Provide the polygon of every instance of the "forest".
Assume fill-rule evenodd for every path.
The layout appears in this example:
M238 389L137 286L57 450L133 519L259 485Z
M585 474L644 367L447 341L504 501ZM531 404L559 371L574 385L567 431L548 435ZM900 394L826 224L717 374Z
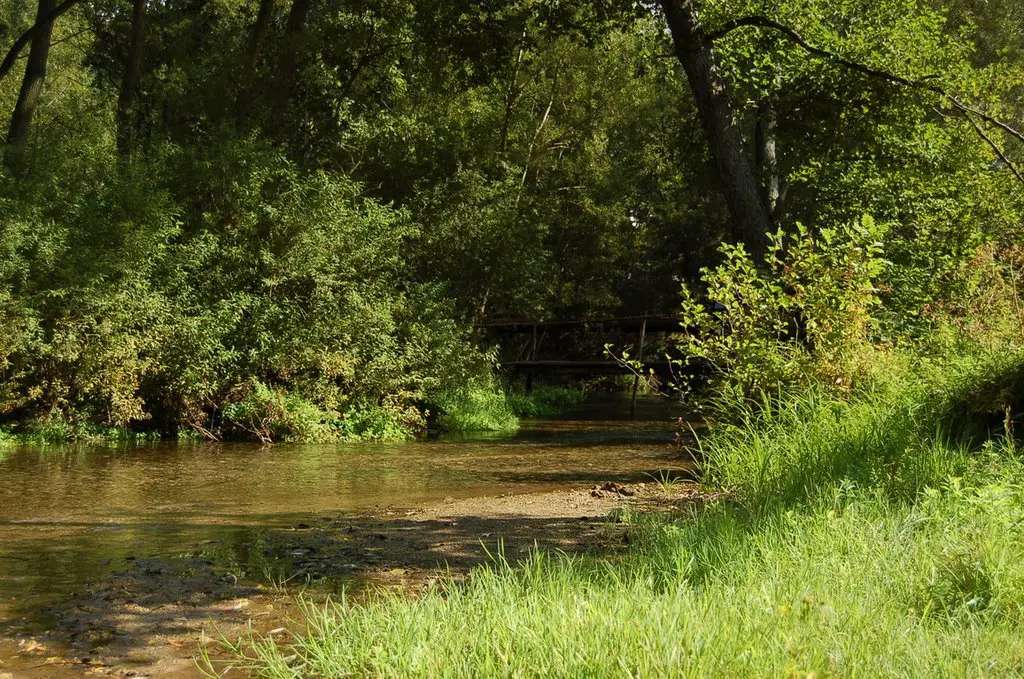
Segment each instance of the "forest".
M641 3L346 2L318 8L310 2L81 2L9 3L2 9L0 107L10 115L2 183L2 416L14 429L56 439L123 431L245 438L257 427L273 438L396 437L422 430L426 414L497 401L465 394L495 390L492 348L473 333L483 320L575 318L679 312L683 285L702 295L701 269L729 261L721 246L740 243L758 269L774 232L836 233L826 259L865 239L885 244L871 259L886 266L863 272L871 289L871 339L920 338L984 273L972 263L986 252L994 271L1014 256L1021 219L1020 140L1022 46L1020 9L1014 2L796 2L770 8L723 2L661 10ZM869 235L856 233L866 216L874 222Z
M612 556L531 552L524 564L506 558L413 596L392 593L307 607L308 627L288 645L257 634L218 651L256 676L1021 676L1024 647L1016 632L1024 614L1024 476L1018 439L1024 400L1024 7L1018 0L180 0L0 0L0 457L20 446L172 441L340 444L422 440L444 432L514 431L520 418L553 414L592 391L641 381L641 391L686 408L679 455L693 461L700 498L666 513L626 509L614 515L630 546ZM558 378L529 391L502 364L511 349L493 325L623 317L678 317L678 327L647 350L675 369L656 377L626 344L559 347L570 354L591 351L619 364L624 377L600 383ZM215 675L225 662L216 652L204 662ZM665 493L683 482L660 476Z

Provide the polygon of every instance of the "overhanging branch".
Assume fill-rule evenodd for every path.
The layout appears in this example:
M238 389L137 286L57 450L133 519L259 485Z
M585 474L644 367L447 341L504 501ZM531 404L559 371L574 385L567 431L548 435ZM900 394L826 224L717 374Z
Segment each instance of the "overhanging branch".
M740 28L747 27L756 27L769 29L781 34L792 43L796 44L809 53L839 64L847 68L869 76L882 79L900 85L917 88L930 87L925 81L932 79L938 76L928 76L920 80L912 80L847 59L835 53L815 46L809 43L796 31L790 27L766 17L757 15L742 17L728 21L717 30L707 34L707 40L715 41Z
M81 0L64 0L18 37L6 54L0 65L0 81L6 76L16 62L20 53L24 47L30 43L35 32L44 26L54 21Z
M971 116L966 115L967 120L969 121L977 134L990 146L997 156L1011 171L1020 182L1024 185L1024 177L1015 165L985 132L977 122Z
M933 82L939 76L931 75L916 79L911 79L848 59L838 54L811 44L804 37L791 27L763 16L751 15L727 21L718 30L710 32L706 35L706 40L713 41L724 37L733 31L745 27L753 27L772 30L810 54L829 61L866 76L883 80L896 85L933 93L945 99L953 108L970 121L975 131L997 154L1010 168L1018 179L1024 184L1024 178L1002 150L993 141L975 121L974 117L995 126L1024 143L1024 134L1010 125L964 102Z

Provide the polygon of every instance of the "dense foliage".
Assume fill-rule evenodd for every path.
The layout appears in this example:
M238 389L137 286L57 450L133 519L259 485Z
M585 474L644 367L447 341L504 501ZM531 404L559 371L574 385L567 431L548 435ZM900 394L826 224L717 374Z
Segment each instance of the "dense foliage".
M103 435L330 441L410 437L432 428L503 430L576 403L580 391L546 385L528 396L511 390L487 322L675 314L683 324L662 349L702 386L714 428L694 446L707 502L684 506L684 519L621 516L633 546L614 561L537 555L523 567L481 568L463 582L440 581L414 599L390 595L308 611L309 629L287 648L258 637L232 650L258 674L269 676L1019 675L1024 664L1024 478L1019 455L1024 383L1024 12L1020 0L503 0L0 0L0 117L8 128L0 156L0 441L26 436L43 441Z
M208 3L78 0L52 21L52 36L36 30L0 82L0 112L12 116L0 184L0 421L48 436L83 435L99 426L275 440L405 436L439 420L504 428L514 415L499 394L489 342L471 329L483 320L678 312L682 282L686 315L709 333L720 320L704 315L708 300L725 306L732 334L686 348L728 370L745 389L806 372L808 352L823 358L819 372L849 383L857 360L856 341L919 338L934 328L936 308L970 319L963 296L986 286L983 275L1003 276L1020 243L1024 193L1008 165L1024 157L1012 133L953 107L946 97L869 75L802 48L777 31L746 25L713 38L736 124L771 196L778 234L767 260L746 257L735 228L692 90L672 53L663 12L647 3L467 2L228 0ZM743 15L760 14L785 24L826 53L907 79L935 82L986 114L1016 124L1023 112L1024 66L1017 4L963 0L713 1L700 8L707 32ZM36 8L22 1L0 0L0 45L13 45L36 20ZM998 160L976 126L1005 154ZM772 353L781 335L788 350Z

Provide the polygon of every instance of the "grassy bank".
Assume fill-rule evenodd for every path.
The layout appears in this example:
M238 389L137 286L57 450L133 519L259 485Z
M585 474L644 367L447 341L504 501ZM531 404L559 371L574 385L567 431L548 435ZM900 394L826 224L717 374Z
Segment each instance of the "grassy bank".
M717 427L702 445L711 484L732 490L732 499L670 520L642 516L633 518L633 550L616 560L538 556L524 566L497 565L474 572L466 584L444 584L413 600L390 594L357 606L344 601L310 612L308 632L291 648L260 640L237 650L265 676L822 676L833 675L944 676L1024 674L1024 641L1018 632L1024 617L1024 471L1014 445L1000 436L984 441L984 425L963 436L966 415L981 423L1008 391L991 387L1020 364L1020 355L998 352L980 357L906 364L854 397L843 399L812 391L753 409L733 405L736 422Z
M37 419L19 423L11 426L0 426L0 447L20 445L31 445L35 446L58 445L76 442L92 444L114 444L152 442L161 438L157 432L138 431L122 427L106 427L89 424L73 423L60 418Z

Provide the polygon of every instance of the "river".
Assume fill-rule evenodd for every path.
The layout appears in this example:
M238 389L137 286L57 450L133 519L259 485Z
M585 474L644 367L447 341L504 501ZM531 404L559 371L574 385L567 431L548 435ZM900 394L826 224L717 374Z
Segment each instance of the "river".
M527 421L516 435L454 438L393 444L277 445L170 443L122 446L0 447L0 636L11 649L15 641L52 628L59 612L83 592L139 561L193 554L205 545L217 545L222 563L256 559L268 532L345 515L397 513L402 509L455 499L525 493L617 481L624 484L647 480L658 470L681 466L670 444L675 413L663 401L641 400L637 419L628 419L628 402L608 398L590 402L567 419Z

